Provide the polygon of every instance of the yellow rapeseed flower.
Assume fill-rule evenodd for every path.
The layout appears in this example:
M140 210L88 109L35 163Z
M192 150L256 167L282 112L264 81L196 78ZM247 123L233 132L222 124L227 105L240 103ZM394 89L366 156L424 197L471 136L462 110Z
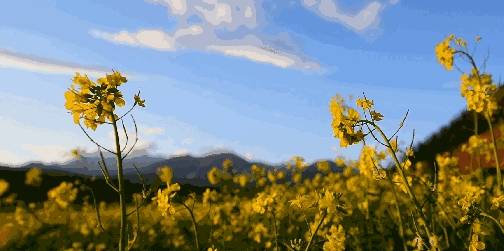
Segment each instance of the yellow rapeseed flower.
M435 48L435 52L438 62L446 68L444 69L451 70L453 67L453 61L455 50L450 46L451 42L455 39L454 35L449 35L451 36L446 37L443 41L437 44Z
M475 111L479 113L487 114L491 116L497 109L497 103L494 97L494 93L496 92L497 88L493 82L491 74L480 74L475 68L470 75L464 74L461 77L461 89L460 87L461 95L466 99L467 107L468 111Z
M161 213L162 216L166 216L167 214L171 215L175 214L175 207L172 205L171 200L176 194L180 189L180 185L177 183L173 184L168 184L167 188L163 189L159 189L156 197L152 198L157 202L158 208L158 209Z
M0 196L2 196L9 188L9 184L6 180L2 179L0 179Z
M61 182L60 185L52 189L48 192L48 198L52 201L56 203L59 207L64 209L68 207L77 197L78 189L74 187L72 183L66 182Z
M349 107L344 104L344 99L340 96L336 96L331 99L330 104L330 111L332 115L332 122L333 136L340 140L340 146L343 147L354 144L362 140L364 137L362 130L356 130L356 124L360 117L359 113L354 109Z
M479 236L477 234L473 234L471 237L471 240L469 246L469 251L474 251L485 250L486 246L485 243L479 240Z
M208 180L212 185L216 185L220 182L221 178L220 176L221 176L219 169L213 166L207 174Z
M332 225L330 229L329 228L329 232L326 236L327 240L326 241L323 245L323 250L326 251L340 251L345 249L345 242L346 238L344 229L342 225L337 225L339 226Z
M162 182L167 183L171 183L173 176L173 171L171 167L165 165L165 166L160 167L158 170L158 176Z
M357 106L362 108L363 109L371 109L373 107L374 103L373 101L366 98L358 98L356 101Z
M41 174L42 176L42 170L39 168L38 168L35 167L28 170L25 175L25 184L31 186L40 186L42 179Z
M116 107L121 107L126 104L121 91L117 88L128 81L119 71L114 71L110 74L106 74L104 77L98 78L96 82L92 81L87 75L83 75L76 73L73 79L73 82L70 87L65 93L65 107L71 114L76 125L82 120L85 126L94 130L100 125L108 121L112 122L118 118L114 113ZM135 96L135 103L142 106L144 101Z

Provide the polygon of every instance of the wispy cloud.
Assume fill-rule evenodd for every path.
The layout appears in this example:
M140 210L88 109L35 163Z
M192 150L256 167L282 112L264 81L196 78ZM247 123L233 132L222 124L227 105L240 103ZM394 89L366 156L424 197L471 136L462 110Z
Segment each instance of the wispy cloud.
M314 12L323 18L328 20L340 23L357 32L362 32L372 27L374 27L379 23L381 14L388 4L392 5L397 4L400 0L391 0L387 3L378 1L372 1L355 13L349 13L345 11L338 5L336 0L300 0L303 2L303 6L309 10Z
M201 34L203 31L201 27L196 25L194 25L187 28L182 28L178 30L171 35L161 30L150 29L140 30L136 32L121 31L117 33L110 33L97 30L93 30L90 32L92 36L106 40L115 43L148 48L164 51L175 51L180 45L176 44L182 38L186 36L195 36Z
M177 17L177 23L174 29L170 31L155 29L141 29L134 31L125 30L112 32L91 29L90 34L95 37L115 43L139 47L144 47L162 51L174 51L184 49L190 49L223 54L229 56L242 58L256 62L269 64L283 68L291 68L307 70L316 70L320 68L318 63L306 57L298 46L287 37L265 35L262 29L264 24L262 1L250 0L198 0L189 2L185 0L148 0L148 2L164 6L171 16Z
M69 160L73 157L67 153L71 150L63 146L59 145L42 145L28 144L24 144L20 146L32 154L33 154L34 158L38 160L46 163L59 162L64 162Z
M145 128L141 128L142 132L149 136L156 136L161 135L165 133L165 128L159 127L143 127Z
M59 61L51 59L43 58L31 55L22 54L15 52L8 51L0 49L0 68L5 68L22 70L46 74L72 75L76 72L85 72L91 76L96 76L103 75L107 70L99 67L95 67L85 66L77 64L66 62Z

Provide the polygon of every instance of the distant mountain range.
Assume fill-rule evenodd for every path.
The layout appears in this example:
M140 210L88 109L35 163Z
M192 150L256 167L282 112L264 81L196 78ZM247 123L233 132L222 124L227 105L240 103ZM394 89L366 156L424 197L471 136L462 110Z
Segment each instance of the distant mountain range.
M136 166L147 181L151 181L155 178L158 168L162 166L170 166L174 172L174 180L181 183L202 186L208 185L207 176L207 172L213 167L220 167L223 161L229 158L233 163L233 171L239 173L249 171L251 166L255 164L267 169L282 168L286 168L284 164L272 165L260 162L249 161L233 153L219 153L198 157L189 155L166 158L150 156L146 155L142 156L138 156L126 159L124 163L124 169L125 177L132 182L138 182L139 178L135 169L134 164ZM30 163L19 167L5 167L0 169L16 170L23 171L33 167L39 167L45 171L49 171L63 175L73 175L102 178L102 174L98 165L99 157L94 157L89 156L61 164ZM110 156L105 156L105 160L111 176L116 176L116 163L114 157ZM306 175L311 175L315 173L315 162L306 169ZM333 168L337 168L334 162L330 162Z

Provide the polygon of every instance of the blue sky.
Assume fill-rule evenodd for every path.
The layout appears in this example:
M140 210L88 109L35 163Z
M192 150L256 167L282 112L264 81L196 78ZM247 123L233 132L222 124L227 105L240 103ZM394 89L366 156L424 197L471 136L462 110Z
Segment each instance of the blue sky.
M217 151L231 150L252 159L274 162L286 160L297 154L309 160L342 156L357 157L360 146L342 149L331 135L328 101L335 94L358 96L365 91L385 116L384 127L393 132L406 110L410 108L410 116L400 138L407 143L414 128L419 141L434 132L464 108L464 101L458 93L458 72L445 72L437 63L433 52L435 44L451 33L471 40L477 35L483 37L477 51L479 58L489 55L487 69L498 80L504 63L504 46L499 46L504 37L503 2L487 1L476 5L473 1L449 1L281 0L198 0L78 1L20 0L3 3L0 13L0 106L0 163L18 164L28 161L61 162L69 159L69 149L79 147L89 151L95 150L65 112L63 93L69 87L73 73L79 71L95 77L114 68L128 74L129 81L124 87L125 94L130 97L139 89L147 102L147 108L135 112L140 131L139 151L168 156L188 153L199 155ZM101 128L93 135L106 145L110 143L110 128Z

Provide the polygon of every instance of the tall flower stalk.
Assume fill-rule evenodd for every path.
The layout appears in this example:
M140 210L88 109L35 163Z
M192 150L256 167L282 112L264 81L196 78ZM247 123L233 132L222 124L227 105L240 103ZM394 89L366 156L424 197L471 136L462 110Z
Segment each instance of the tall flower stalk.
M446 70L451 70L454 65L454 57L459 56L465 59L469 62L471 69L469 75L458 68L462 73L460 90L462 95L466 100L468 110L483 115L488 124L492 141L494 159L497 176L497 193L500 194L502 190L502 179L500 161L497 152L497 145L492 124L492 117L498 107L497 102L494 97L497 87L493 81L491 75L481 71L468 47L467 43L464 39L455 37L454 35L450 35L437 45L435 49L436 55L439 62ZM477 134L477 114L475 121L475 134ZM481 38L477 37L475 42L479 42Z
M124 114L118 115L115 108L124 107L126 103L119 88L123 84L128 81L119 71L114 71L110 74L106 74L104 77L98 78L96 82L91 80L87 75L83 75L76 73L70 87L65 93L66 102L65 107L72 115L74 123L78 125L91 142L97 146L101 157L99 164L106 183L119 195L120 217L120 228L118 248L121 251L128 249L127 219L128 215L126 211L126 190L123 173L123 160L132 152L138 140L136 123L132 115L131 117L135 126L135 139L132 145L128 146L129 138L123 119L137 106L145 107L144 101L140 98L139 93L134 96L134 103ZM111 150L105 147L90 136L85 127L94 131L100 126L105 124L111 125L113 130L115 150ZM102 150L110 153L116 158L117 178L118 185L113 184L103 155ZM126 140L125 144L121 146L118 123L121 123Z

